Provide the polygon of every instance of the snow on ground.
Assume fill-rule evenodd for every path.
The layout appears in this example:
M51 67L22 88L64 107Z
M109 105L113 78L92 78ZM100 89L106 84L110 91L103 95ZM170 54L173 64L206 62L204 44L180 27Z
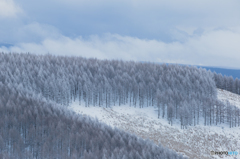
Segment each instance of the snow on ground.
M235 94L225 90L219 89L218 90L218 99L220 99L220 100L225 102L227 99L230 103L231 104L237 106L239 109L240 107L240 95Z
M211 156L209 151L237 151L240 153L240 128L238 127L229 129L227 125L213 126L196 126L188 127L188 129L181 129L179 124L173 123L173 126L169 125L166 119L157 118L157 107L148 107L140 108L136 107L131 107L127 105L123 106L113 106L109 108L95 106L87 107L78 105L78 103L73 103L69 108L80 114L87 115L94 117L97 117L99 121L103 122L113 127L117 127L118 128L137 135L145 139L149 139L153 141L157 144L161 143L164 146L174 150L190 158L197 158L201 159L208 158L236 158L240 159L240 154L236 156ZM220 100L231 99L229 103L235 102L240 106L240 97L226 91L218 90L218 96Z

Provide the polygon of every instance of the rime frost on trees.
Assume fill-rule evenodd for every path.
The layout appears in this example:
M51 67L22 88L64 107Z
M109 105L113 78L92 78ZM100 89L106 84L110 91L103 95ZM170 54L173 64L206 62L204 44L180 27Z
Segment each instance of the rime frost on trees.
M140 158L145 155L144 151L150 153L150 158L156 158L162 157L166 158L182 159L182 156L161 146L157 146L151 142L140 139L133 135L129 134L117 129L113 129L106 125L88 117L84 116L78 115L51 101L47 101L41 98L41 96L37 96L30 92L26 93L25 91L17 90L6 85L4 85L0 81L0 92L1 90L0 102L0 158L19 158L30 159L34 158L43 159L61 158L65 159L82 158L87 159L110 158Z
M240 80L214 73L194 67L174 65L161 65L149 63L126 62L115 60L105 60L89 59L78 57L64 57L48 55L40 56L29 54L2 54L0 56L0 70L0 81L5 85L19 89L24 92L30 92L41 96L49 101L53 101L59 104L67 106L71 104L71 102L78 101L78 103L87 107L92 106L96 106L109 107L117 105L121 106L127 104L139 108L151 106L156 106L158 110L158 117L165 117L171 125L178 120L186 127L189 125L195 125L199 124L200 119L203 118L206 125L218 124L228 122L231 127L239 124L239 115L235 115L235 109L230 109L230 106L217 100L216 87L228 90L233 92L239 94ZM236 108L236 113L240 110Z

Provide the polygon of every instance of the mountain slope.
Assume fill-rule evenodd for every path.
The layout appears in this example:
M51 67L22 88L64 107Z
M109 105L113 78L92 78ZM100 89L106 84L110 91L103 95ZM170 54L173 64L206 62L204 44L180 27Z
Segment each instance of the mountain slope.
M66 107L76 101L91 109L88 114L95 116L93 112L97 114L102 114L97 110L100 105L100 111L104 107L109 107L109 109L105 109L104 113L107 119L101 120L105 122L112 120L112 123L116 125L123 125L124 129L141 135L146 138L150 138L157 143L161 141L167 146L182 152L191 157L196 157L196 147L203 147L199 151L202 158L212 149L216 147L212 141L208 142L207 138L214 138L214 136L209 136L205 139L206 133L189 135L188 130L196 128L191 126L199 122L202 125L213 125L221 123L226 123L219 126L212 126L209 131L216 128L221 129L221 127L234 127L231 131L238 130L236 127L240 125L240 109L217 99L217 95L216 82L212 73L203 69L199 69L195 67L172 65L158 65L149 63L145 64L129 61L88 59L80 57L66 57L46 55L20 54L8 54L0 53L0 83L16 91L20 91L24 94L31 94L36 95L47 103L52 102ZM230 138L225 139L225 135L220 137L218 145L223 144L216 150L236 148L236 143L234 139ZM175 126L171 127L167 124L158 129L159 121L162 123L169 122ZM127 117L126 113L137 111L142 111L138 113L139 117L135 114ZM15 96L10 95L5 97L7 99L11 96L11 100L8 104L11 106ZM227 84L228 88L232 80L227 80L222 84ZM202 136L199 142L194 142L198 136ZM240 85L234 85L234 90L238 90ZM118 108L123 108L123 113L119 114ZM205 130L196 129L196 132L207 131ZM176 132L173 136L169 135L172 131ZM163 116L164 119L157 119L158 116ZM130 107L128 105L141 108L142 109ZM221 80L216 80L221 84ZM206 147L206 143L211 146ZM187 130L180 129L188 128ZM118 105L125 106L120 107Z
M61 106L49 101L44 100L41 96L34 94L27 94L18 89L10 88L0 83L0 158L7 159L79 159L157 159L161 158L178 159L182 159L183 157L172 151L162 147L161 145L154 145L151 141L147 141L118 129L114 129L104 124L90 118L79 115Z
M233 93L230 92L222 89L218 89L218 99L224 102L228 101L227 100L231 103L230 104L234 105L239 108L240 108L240 95Z
M209 152L213 150L216 151L236 151L240 152L240 127L230 128L226 125L222 124L217 126L201 126L191 126L186 129L181 129L179 123L174 123L173 127L168 124L166 119L157 118L157 107L149 107L139 108L131 107L127 105L123 106L115 106L110 108L98 107L91 107L79 106L78 103L73 103L71 107L68 107L78 113L93 116L91 117L96 117L101 121L106 123L112 126L112 127L116 127L131 133L133 133L143 138L153 140L157 145L160 141L161 144L189 157L190 158L197 158L201 159L206 158L218 158L218 156L211 156ZM226 99L230 100L231 103L235 102L236 105L240 105L240 96L231 93L226 91L218 90L218 98L223 101ZM221 156L227 158L233 158L233 156Z

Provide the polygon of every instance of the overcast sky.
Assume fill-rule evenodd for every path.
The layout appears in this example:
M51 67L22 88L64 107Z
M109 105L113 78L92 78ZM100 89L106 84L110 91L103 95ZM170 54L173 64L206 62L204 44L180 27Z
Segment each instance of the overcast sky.
M39 1L21 0L0 0L0 52L29 52L37 54L49 54L91 57L95 57L101 59L115 59L186 64L240 68L240 0L234 0L164 0L90 0L43 0Z

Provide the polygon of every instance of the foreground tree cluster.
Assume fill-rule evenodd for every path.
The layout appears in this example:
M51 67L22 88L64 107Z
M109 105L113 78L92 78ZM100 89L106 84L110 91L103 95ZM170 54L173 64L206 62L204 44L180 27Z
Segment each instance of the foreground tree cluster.
M170 124L179 121L183 129L190 125L200 124L202 118L205 125L211 125L215 124L228 123L230 127L239 126L240 122L240 112L238 108L227 103L223 103L217 100L216 83L216 76L212 72L194 67L174 65L161 65L149 63L124 62L117 60L105 60L89 59L78 57L64 57L48 55L18 54L6 54L2 53L0 56L0 70L0 80L4 85L8 85L29 92L33 92L42 96L47 100L55 102L59 104L68 106L72 102L76 101L87 106L102 106L106 107L115 106L119 106L127 104L136 107L141 107L156 106L158 109L158 117L166 118Z
M9 159L81 159L157 159L161 158L176 159L182 159L183 157L172 151L162 147L161 145L157 146L151 142L139 138L134 135L131 135L120 130L112 128L104 124L85 116L78 115L55 103L47 101L40 96L35 94L25 92L4 84L0 81L0 158Z

